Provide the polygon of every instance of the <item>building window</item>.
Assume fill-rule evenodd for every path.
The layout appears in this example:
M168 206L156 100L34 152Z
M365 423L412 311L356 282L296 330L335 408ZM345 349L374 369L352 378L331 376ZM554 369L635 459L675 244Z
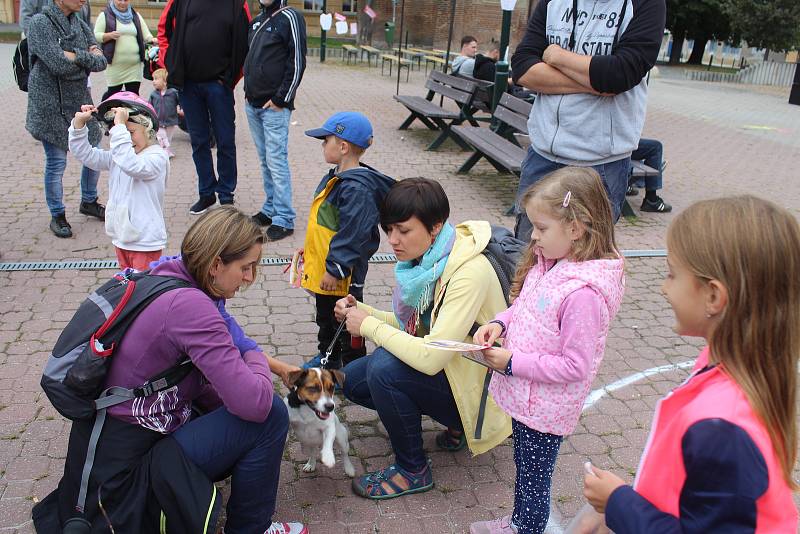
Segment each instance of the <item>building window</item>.
M304 0L304 10L309 11L322 11L323 0Z
M350 13L356 13L358 10L358 0L343 0L342 5L342 11Z

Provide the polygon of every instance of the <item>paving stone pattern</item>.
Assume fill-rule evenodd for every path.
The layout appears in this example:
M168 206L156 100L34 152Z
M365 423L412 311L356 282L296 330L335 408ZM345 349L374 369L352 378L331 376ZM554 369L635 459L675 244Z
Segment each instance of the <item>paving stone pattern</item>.
M786 104L785 93L662 78L653 78L645 135L663 140L669 162L663 195L679 211L695 199L749 192L765 196L797 212L800 207L800 108ZM39 386L40 372L54 341L88 291L103 282L112 271L49 271L41 272L0 272L0 532L34 532L29 518L32 505L56 486L63 466L69 426L49 404ZM290 160L298 218L295 236L264 248L267 256L288 254L301 245L313 190L325 170L318 141L304 137L302 130L320 125L334 111L349 109L366 112L375 126L375 142L364 161L397 178L423 176L440 179L450 197L453 221L484 219L509 226L514 222L504 214L514 197L517 182L482 163L468 176L454 174L467 155L447 142L438 153L424 151L433 134L417 127L405 133L395 130L407 113L391 99L396 83L374 68L346 67L333 60L327 66L311 62L299 93L290 131ZM471 521L507 515L513 506L514 468L510 441L481 456L436 451L434 437L438 424L424 420L425 444L432 460L436 488L428 493L377 503L354 496L340 465L305 474L298 444L291 438L283 457L277 519L306 521L312 534L396 532L464 533ZM50 234L42 184L43 149L24 129L26 98L15 86L8 70L0 74L0 113L3 117L0 182L6 185L0 217L2 261L25 261L114 258L113 249L100 223L77 213L79 165L70 157L64 181L67 216L77 237L62 241ZM553 481L551 533L558 533L581 506L582 463L587 459L632 481L647 435L656 401L688 375L684 369L654 375L606 395L585 411L576 432L564 441ZM632 259L627 262L627 292L621 309L611 328L605 359L593 387L598 388L655 366L684 363L696 357L700 340L680 338L671 331L672 313L658 290L665 271L663 259ZM288 288L281 268L267 266L251 289L229 302L229 310L265 351L298 365L316 352L312 302L304 292ZM166 214L170 236L167 252L176 253L185 230L193 219L187 210L198 194L187 134L177 132L166 198ZM350 454L359 473L385 466L393 460L385 431L374 413L343 401L338 411L352 433ZM244 116L241 87L236 94L239 180L235 202L245 212L256 212L263 199L259 166ZM663 249L666 226L673 215L642 214L636 221L618 224L618 242L625 249ZM373 265L368 278L366 300L388 308L393 277L391 265ZM401 92L422 95L424 75L415 71ZM103 74L92 75L93 93L98 99L105 87ZM14 47L0 44L0 54L7 65ZM106 176L101 177L101 201L107 197Z

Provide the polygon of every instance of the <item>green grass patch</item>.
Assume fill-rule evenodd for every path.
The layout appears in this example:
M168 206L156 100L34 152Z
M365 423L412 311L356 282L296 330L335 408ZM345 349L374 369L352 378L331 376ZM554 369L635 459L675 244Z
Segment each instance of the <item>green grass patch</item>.
M327 37L326 42L326 48L341 48L343 44L356 45L355 39L343 39ZM308 48L319 48L321 45L321 37L309 36L307 38L307 44Z
M20 32L10 31L12 32L0 32L0 42L5 43L14 43L19 42L21 36Z

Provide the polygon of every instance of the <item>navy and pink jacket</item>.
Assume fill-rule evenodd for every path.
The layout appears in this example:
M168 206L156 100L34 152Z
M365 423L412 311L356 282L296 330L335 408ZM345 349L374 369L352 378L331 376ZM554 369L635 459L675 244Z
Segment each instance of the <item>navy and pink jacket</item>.
M709 366L709 352L706 348L700 355L689 379L662 399L657 406L648 442L641 459L634 486L622 486L611 494L606 510L606 524L617 534L649 532L667 533L795 533L798 527L798 513L766 428L755 413L741 388L726 374L722 365Z

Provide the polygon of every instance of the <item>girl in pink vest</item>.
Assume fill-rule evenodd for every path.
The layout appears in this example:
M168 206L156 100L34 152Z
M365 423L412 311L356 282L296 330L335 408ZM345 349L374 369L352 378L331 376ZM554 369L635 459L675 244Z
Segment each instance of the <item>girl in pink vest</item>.
M603 357L609 324L619 308L624 289L623 261L616 248L611 207L599 175L591 168L565 167L550 174L532 186L522 198L521 203L533 225L531 241L511 288L512 306L475 332L475 343L489 345L504 337L502 348L484 349L484 358L495 370L490 387L493 400L513 418L514 457L517 470L513 515L496 520L474 523L470 529L471 534L518 533L544 533L549 514L551 478L562 438L575 430L583 404Z
M584 494L598 512L605 512L605 523L617 534L647 532L797 533L799 516L791 494L798 487L791 477L797 454L797 376L800 335L800 229L793 215L773 204L751 196L743 196L698 202L679 215L672 223L667 235L669 273L661 289L674 312L676 334L704 337L710 345L700 355L689 378L659 402L633 487L609 472L596 469L585 477Z

